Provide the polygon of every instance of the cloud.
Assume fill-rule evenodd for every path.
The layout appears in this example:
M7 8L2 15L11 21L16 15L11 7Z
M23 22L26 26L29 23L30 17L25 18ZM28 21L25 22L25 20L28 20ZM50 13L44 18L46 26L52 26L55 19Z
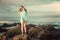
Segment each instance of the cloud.
M28 12L28 15L30 18L28 19L29 21L34 22L35 21L35 22L60 22L60 0L0 0L0 20L7 20L7 21L0 21L0 23L10 23L10 21L8 21L8 20L19 20L20 18L18 14L18 8L20 5L24 5L26 8ZM1 5L3 5L2 7ZM37 18L37 21L36 21ZM9 19L7 20L7 19ZM14 21L15 22L15 21ZM12 22L11 23L12 23Z
M55 1L57 2L54 2L50 4L38 5L33 6L35 5L32 6L29 6L25 7L29 10L27 11L34 11L37 12L35 11L40 12L38 11L42 12L40 11L45 12L51 12L49 11L53 12L53 14L60 15L60 1ZM58 13L59 14L57 14L57 13Z
M19 3L15 0L0 0L0 5L15 5Z
M0 21L0 23L12 23L14 22L8 21Z
M60 0L22 0L22 4L26 5L27 6L33 5L31 6L36 5L48 4L58 1L60 1Z
M0 4L4 5L2 4L9 5L27 5L25 6L30 5L38 5L51 3L56 1L60 1L60 0L0 0Z

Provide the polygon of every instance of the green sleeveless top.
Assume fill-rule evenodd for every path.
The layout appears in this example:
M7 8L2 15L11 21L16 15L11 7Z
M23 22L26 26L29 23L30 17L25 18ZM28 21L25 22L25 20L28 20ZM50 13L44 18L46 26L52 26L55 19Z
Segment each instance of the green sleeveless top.
M27 21L27 11L22 10L24 11L20 12L20 17L21 15L20 21L22 22L23 21Z

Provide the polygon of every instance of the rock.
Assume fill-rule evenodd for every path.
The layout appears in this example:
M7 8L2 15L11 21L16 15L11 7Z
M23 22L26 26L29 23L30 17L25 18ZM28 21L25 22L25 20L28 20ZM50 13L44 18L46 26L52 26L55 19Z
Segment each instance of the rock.
M36 29L39 33L41 31L45 29L44 28L42 25L38 25Z
M55 29L54 30L54 26L49 24L50 25L43 25L45 26L40 25L36 25L38 26L31 24L27 25L27 27L28 35L24 34L25 35L21 35L21 25L19 24L17 24L16 27L9 30L0 37L1 40L7 40L7 38L13 37L13 40L53 40L57 39L56 40L60 39L60 33L59 35L60 31L59 32L60 28L59 30ZM54 38L55 38L56 39L54 39Z
M25 35L18 35L14 37L13 36L13 40L29 40L28 35L24 34Z
M28 34L33 35L37 33L36 29L37 28L31 27L28 32Z
M2 36L2 40L7 40L6 36Z
M16 36L12 38L14 39L12 40L20 40L18 36Z
M0 35L0 40L2 40L2 37Z
M44 30L42 30L42 31L38 33L37 38L42 39L40 40L44 39L47 40L47 36L49 35L48 31Z
M8 40L8 38L6 34L4 33L1 37L2 40Z
M28 35L24 34L21 38L23 39L21 40L28 40Z
M19 24L17 24L16 27L19 33L20 31L21 33L21 25Z
M16 27L11 29L6 32L6 34L10 37L14 37L16 35L21 34L21 31L19 23L18 25L17 23Z
M51 31L55 30L54 26L50 24L46 26L45 29L46 30Z
M27 26L27 30L31 28L31 27L35 27L37 25L29 24Z

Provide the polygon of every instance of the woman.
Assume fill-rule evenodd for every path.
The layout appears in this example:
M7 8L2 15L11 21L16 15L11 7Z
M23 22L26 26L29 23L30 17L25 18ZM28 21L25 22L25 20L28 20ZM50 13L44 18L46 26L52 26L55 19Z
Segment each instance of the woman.
M20 16L21 28L22 36L25 32L25 35L27 31L26 31L27 19L27 10L23 7L25 6L20 6L19 10L20 14L19 12Z

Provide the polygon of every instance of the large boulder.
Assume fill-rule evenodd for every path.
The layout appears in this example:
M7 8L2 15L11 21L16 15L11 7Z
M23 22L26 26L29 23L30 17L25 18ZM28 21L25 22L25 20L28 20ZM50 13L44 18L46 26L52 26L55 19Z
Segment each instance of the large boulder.
M20 25L18 23L15 28L12 28L5 33L9 36L7 37L12 37L16 35L21 34L21 32Z
M13 37L13 40L20 40L21 39L20 35L17 35Z
M29 24L27 26L27 30L31 28L31 27L35 27L37 25Z
M8 35L7 37L6 33L3 33L0 38L2 39L0 40L8 40Z
M45 39L46 39L49 34L49 32L45 30L43 30L39 32L37 36L37 38L42 39L40 40Z
M32 27L28 30L28 34L31 36L38 34L37 33L37 32L36 28Z
M29 40L28 35L24 34L25 35L17 35L13 37L13 40Z
M44 28L42 25L38 25L36 29L38 33L39 32L41 31L45 29Z
M53 25L50 24L45 26L45 30L52 31L56 30L55 29Z

